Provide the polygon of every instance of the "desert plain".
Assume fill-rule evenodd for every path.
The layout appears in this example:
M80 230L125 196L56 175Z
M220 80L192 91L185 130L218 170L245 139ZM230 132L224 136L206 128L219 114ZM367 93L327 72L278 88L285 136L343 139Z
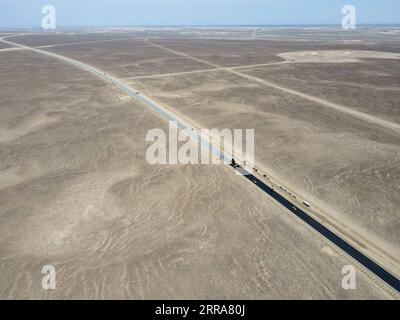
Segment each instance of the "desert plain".
M226 165L150 165L146 160L146 133L155 127L168 131L168 123L146 107L114 86L63 61L0 41L0 299L394 299L399 296L355 261L255 186L236 175ZM54 33L11 31L0 35L5 40L64 56L95 67L152 97L205 128L254 128L256 164L332 219L367 246L393 274L400 276L400 46L398 29L362 29L352 33L337 29L216 28L150 29L128 28L121 30L93 30L63 31ZM343 290L341 269L348 264L357 267L357 289ZM41 285L43 265L53 265L57 271L56 290L44 290Z

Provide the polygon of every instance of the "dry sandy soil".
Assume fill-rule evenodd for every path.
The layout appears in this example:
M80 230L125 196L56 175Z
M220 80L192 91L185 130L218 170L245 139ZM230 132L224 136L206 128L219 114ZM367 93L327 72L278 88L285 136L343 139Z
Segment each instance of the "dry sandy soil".
M399 185L400 173L399 132L376 123L382 120L378 117L370 117L373 121L365 121L342 112L250 79L243 78L239 75L224 71L209 73L176 75L134 80L131 83L190 117L205 127L232 128L256 128L256 153L259 163L322 209L379 246L390 256L397 271L400 254L399 242L400 236ZM326 89L332 101L347 102L346 109L358 110L374 116L385 114L389 109L390 115L381 117L395 123L399 115L396 101L399 94L395 87L398 82L398 65L397 54L385 54L392 59L378 59L376 54L369 53L362 55L359 64L342 63L342 69L333 74L332 82L338 81L338 89L335 83ZM359 86L369 81L358 82L365 72L370 79L374 69L368 69L370 64L375 65L375 70L389 69L388 65L393 65L392 71L384 74L384 81L378 82L382 72L376 75L374 87L370 86L368 95L351 97L349 88L341 90L340 71L346 68ZM296 74L290 74L290 68L296 68L291 65L245 68L242 73L262 79L280 77L279 71L269 73L270 69L289 68L287 74L300 92L309 94L307 81L296 81ZM317 70L333 68L329 58L327 63L301 64L301 76L307 75L308 65L312 76L315 65ZM170 44L168 48L179 51L183 47ZM351 68L354 64L359 74L358 79ZM153 43L165 45L166 41L153 41ZM330 73L321 71L327 79ZM365 56L374 57L364 62ZM313 80L319 82L318 73ZM392 88L386 88L390 82ZM372 95L376 99L368 100ZM386 102L373 104L382 100ZM387 80L386 75L393 80Z
M155 97L195 120L201 125L208 128L254 128L256 140L255 152L258 163L308 199L364 235L378 242L395 257L400 257L399 247L395 244L400 242L399 191L400 136L396 133L348 116L339 112L271 88L266 89L264 86L225 72L214 72L198 74L135 80L130 80L132 84L147 93L152 93Z
M385 43L391 45L400 42L400 31L398 27L386 27L364 28L359 26L356 30L347 31L340 28L330 28L308 27L301 28L283 27L214 27L203 27L201 28L193 27L179 28L181 27L143 28L138 27L112 28L107 29L101 28L72 29L53 32L48 32L44 34L38 33L31 33L35 30L28 29L24 31L31 34L23 40L32 44L38 40L48 43L59 41L63 41L70 38L73 43L74 39L87 39L91 40L95 37L123 36L127 35L139 38L149 37L156 38L181 39L216 39L220 40L233 39L252 40L256 39L292 42L311 42L315 43L324 42L368 45L369 44ZM6 32L12 32L17 33L22 30L9 30Z
M56 33L43 33L20 35L18 37L18 42L25 45L30 46L43 46L52 45L69 44L86 42L101 41L107 41L119 39L134 38L134 34L130 34L123 32L82 32L72 32Z
M150 166L145 159L147 130L154 128L167 128L167 124L145 108L111 87L85 73L58 61L23 51L0 53L0 115L0 298L162 298L254 299L301 298L343 299L366 298L384 299L390 297L363 273L358 273L357 291L341 290L341 267L354 263L282 208L224 166ZM295 189L322 207L335 213L360 231L368 231L373 239L395 254L400 237L398 192L399 170L399 135L279 91L272 89L225 71L214 71L209 73L134 80L130 82L207 127L256 128L256 158ZM48 48L61 51L119 73L119 63L131 65L143 61L148 47L137 43L138 53L128 54L135 41L108 47L108 42L94 44L93 49L79 45ZM57 268L57 291L41 290L41 267L50 263ZM196 63L179 60L178 69L165 69L160 72L197 69ZM161 63L157 48L147 54L156 62L150 73L159 72ZM233 65L242 65L247 52L239 48L240 56ZM130 76L142 75L147 68L127 70ZM256 53L251 62L266 62ZM113 52L120 57L112 61Z
M198 62L146 44L142 39L125 39L129 37L135 38L136 33L130 33L126 35L116 35L113 42L109 37L100 34L96 36L80 36L78 42L69 37L65 39L61 35L53 36L54 39L43 36L21 36L15 38L17 42L33 46L48 46L46 50L73 58L98 67L116 76L123 77L149 75L161 73L170 73L213 68L209 65ZM378 48L374 45L330 43L287 42L260 40L236 40L222 39L216 40L160 39L156 38L155 42L169 47L197 58L225 67L243 66L257 64L261 64L285 61L278 53L315 50L316 46L320 50L373 50ZM379 51L400 52L400 47L385 43L379 46Z
M262 68L262 67L243 69L241 71L273 82L288 88L296 90L337 103L352 107L354 109L391 121L399 123L400 121L399 103L400 99L400 61L393 59L363 59L362 63L358 62L344 63L333 62L331 63L295 63L275 65Z
M210 69L210 66L183 57L179 57L162 49L153 47L142 40L121 40L123 41L105 42L49 47L46 50L72 58L100 68L115 76L120 77L139 76L163 73L168 73L190 71L202 69Z
M279 54L287 52L297 52L321 50L321 51L338 50L376 50L378 46L357 44L326 43L300 42L290 41L286 42L280 41L258 40L259 39L249 40L188 40L183 39L174 41L170 39L154 39L153 42L206 61L225 67L260 64L283 61L285 60ZM400 45L393 48L393 45L383 44L379 46L379 51L400 52Z
M10 46L4 43L0 43L0 50L8 48L10 48Z

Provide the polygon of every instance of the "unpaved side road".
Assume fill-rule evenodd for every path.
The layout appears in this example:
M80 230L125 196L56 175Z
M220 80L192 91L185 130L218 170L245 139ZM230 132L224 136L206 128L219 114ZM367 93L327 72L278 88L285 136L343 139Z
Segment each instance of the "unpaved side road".
M147 39L145 41L149 44L155 47L161 48L167 51L175 54L180 56L188 58L198 62L206 64L210 66L218 69L222 69L226 71L236 75L282 91L303 98L303 99L317 103L322 106L337 110L338 111L379 126L393 130L400 133L400 125L356 110L350 107L335 103L310 95L278 85L269 81L253 76L240 72L232 68L223 68L223 67L189 55L163 46L152 42Z

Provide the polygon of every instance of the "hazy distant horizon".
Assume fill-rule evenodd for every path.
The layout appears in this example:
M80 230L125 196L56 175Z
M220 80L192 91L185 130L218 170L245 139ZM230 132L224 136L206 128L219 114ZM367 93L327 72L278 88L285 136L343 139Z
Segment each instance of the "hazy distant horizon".
M308 26L339 25L343 16L341 11L343 6L349 4L353 5L357 11L357 21L359 25L393 25L400 24L400 1L396 0L332 0L328 1L312 0L305 1L293 0L190 0L88 0L84 1L78 0L0 0L0 28L17 28L40 27L42 18L41 10L44 5L52 5L56 8L57 16L57 26L65 28L102 27L116 27L189 26Z
M108 29L119 28L164 28L331 28L333 29L338 28L342 29L340 24L276 24L274 25L108 25L100 26L102 25L90 26L57 26L55 32L64 29L103 29L110 28ZM364 28L400 28L400 23L375 24L359 24L357 27L361 29ZM24 26L4 27L0 26L0 30L13 29L25 29L42 30L42 28L37 26ZM46 30L46 32L51 32L51 30Z

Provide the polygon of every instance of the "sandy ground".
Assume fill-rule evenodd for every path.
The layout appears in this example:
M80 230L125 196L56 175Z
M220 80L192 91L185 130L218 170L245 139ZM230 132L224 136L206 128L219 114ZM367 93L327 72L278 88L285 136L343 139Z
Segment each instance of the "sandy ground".
M371 44L346 44L335 42L312 42L280 41L260 40L256 39L250 40L193 40L183 39L179 40L161 39L154 39L152 42L186 54L196 58L205 60L211 63L226 67L249 65L285 61L285 57L281 57L280 54L294 52L301 52L297 55L304 60L303 53L319 51L323 52L352 51L358 52L363 51L381 51L397 53L396 57L400 51L400 45L388 44L373 45ZM321 59L327 59L326 56ZM360 56L359 52L356 56Z
M380 51L358 50L332 50L330 51L305 51L287 52L278 54L278 56L287 60L297 62L318 63L327 63L334 62L338 63L353 62L359 62L363 59L389 59L400 60L400 53L384 52Z
M29 41L20 36L10 39L19 43L39 46L45 43L50 46L46 50L73 58L95 66L119 77L127 77L179 72L208 69L212 66L177 55L147 44L141 39L119 40L111 41L100 36L90 39L88 43L78 42L68 45L62 45L63 39L40 41L34 37ZM244 66L249 65L282 62L286 59L277 55L281 53L302 51L318 49L324 51L344 49L349 50L376 50L377 46L356 44L339 44L300 42L286 42L258 40L194 40L182 39L178 40L168 39L157 39L152 42L170 47L199 59L203 59L211 63L226 67ZM400 48L385 44L381 44L378 49L386 51L400 52ZM114 39L125 39L119 36ZM64 44L68 44L67 40Z
M144 92L154 94L156 98L177 109L181 113L190 117L206 128L254 128L256 139L255 149L257 161L289 186L330 214L377 244L395 258L400 256L399 247L395 244L400 242L398 188L399 172L399 135L392 130L379 127L329 108L322 108L317 104L246 79L224 72L218 72L175 76L149 79L129 80Z
M398 102L400 98L400 64L398 60L390 59L365 59L361 62L345 63L294 63L269 66L265 68L261 67L253 68L241 69L242 72L264 79L288 88L302 92L336 103L352 107L355 110L359 111L393 122L400 123L400 115L398 111Z
M0 50L4 50L5 49L10 48L10 46L4 43L0 43Z
M67 56L97 67L101 67L101 69L117 77L127 77L132 75L136 75L140 76L164 73L191 71L202 69L209 69L210 67L204 64L182 57L178 57L161 49L153 47L142 40L123 40L112 42L97 42L93 43L64 46L58 46L46 48L49 51Z
M183 28L177 27L148 28L134 27L130 27L103 28L67 29L59 29L55 32L49 32L44 34L31 29L21 30L6 30L6 33L17 33L24 32L29 34L21 40L28 45L33 45L39 43L43 45L55 43L82 41L91 41L94 39L108 39L113 37L128 36L135 38L143 38L148 37L156 39L174 39L185 40L189 39L202 40L253 40L257 39L280 42L305 42L320 43L325 42L350 45L355 44L362 45L379 44L384 43L390 45L397 45L400 41L399 39L400 31L399 27L377 27L373 28L358 26L358 28L349 32L340 28L306 27L302 28L284 27L205 27L200 28L192 27Z
M206 127L250 127L255 128L261 143L258 148L259 164L267 166L268 171L273 171L296 190L302 190L304 196L312 200L321 208L369 241L378 245L389 259L395 273L400 274L399 265L400 252L397 245L399 238L398 227L394 227L399 222L398 197L399 151L399 125L395 122L375 116L348 105L341 105L319 97L308 94L306 89L296 91L254 75L245 71L227 70L221 81L216 80L221 74L195 74L191 77L185 75L159 79L138 79L135 85L141 84L146 92L155 92L161 88L162 93L174 95L175 99L163 100L177 108L181 113L191 117ZM350 62L373 58L377 61L397 61L398 53L382 53L379 45L372 51L337 50L333 51L316 50L319 45L314 45L314 52L291 53L292 59L315 60L321 63L326 59L328 63L339 60L345 65ZM188 40L184 46L166 40L151 42L156 46L170 52L175 52L178 56L191 57L195 61L208 62L196 53L192 57ZM276 145L282 134L292 135L292 139L286 139ZM241 110L240 114L232 114L234 104ZM271 121L279 124L275 131ZM268 75L268 67L263 67L263 71ZM302 135L299 128L308 130ZM296 180L302 180L302 183L291 184ZM399 76L394 70L393 75L395 79ZM378 90L378 94L385 100L384 95ZM335 91L338 96L346 92ZM192 42L196 48L199 41ZM397 109L392 105L392 109L395 114ZM311 70L315 64L309 64ZM366 100L359 99L359 104ZM275 121L273 116L279 116ZM212 120L208 115L213 114ZM299 166L293 164L304 163Z
M22 44L29 46L44 46L51 45L70 44L86 42L101 41L107 41L119 39L124 38L135 38L134 34L129 34L126 32L106 32L102 31L98 32L88 30L87 32L83 31L78 31L48 33L37 33L30 31L25 35L18 35L18 41Z
M389 298L386 294L362 273L358 273L356 291L341 290L341 267L351 263L282 208L223 166L150 166L144 158L146 149L145 134L152 128L166 128L166 123L109 86L70 66L36 54L21 51L1 54L0 65L1 102L0 137L0 297L4 299L25 298L185 298L257 298L320 298L324 299ZM41 290L41 269L44 264L53 264L57 271L57 289L52 291Z

